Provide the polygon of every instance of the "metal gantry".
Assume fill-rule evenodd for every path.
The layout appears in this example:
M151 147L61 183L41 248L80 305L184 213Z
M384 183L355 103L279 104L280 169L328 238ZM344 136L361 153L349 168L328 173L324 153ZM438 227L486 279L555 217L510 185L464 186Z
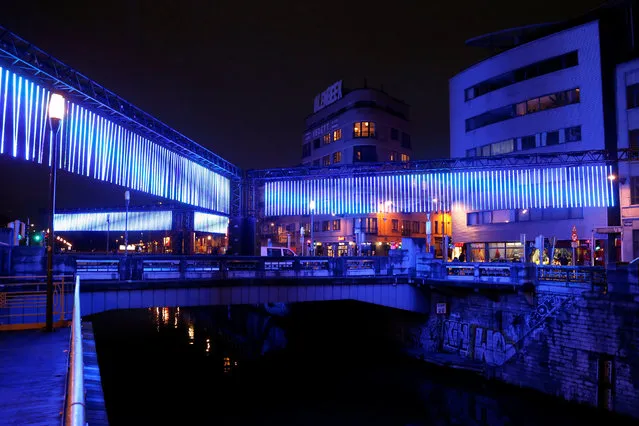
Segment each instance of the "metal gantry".
M253 170L247 172L247 178L256 182L265 181L293 179L305 179L383 175L402 173L451 171L458 170L487 170L543 166L541 167L571 166L591 164L611 164L618 161L634 161L639 160L639 150L623 149L617 151L593 150L570 152L546 153L530 153L500 156L449 158L414 161L403 163L393 162L349 164L325 167L300 167Z

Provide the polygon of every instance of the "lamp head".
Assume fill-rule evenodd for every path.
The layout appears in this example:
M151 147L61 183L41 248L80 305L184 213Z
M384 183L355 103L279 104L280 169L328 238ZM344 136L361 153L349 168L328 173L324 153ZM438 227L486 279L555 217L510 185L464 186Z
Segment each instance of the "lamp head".
M50 98L49 102L48 111L48 115L50 119L55 120L61 120L64 118L65 108L65 99L61 94L53 93Z

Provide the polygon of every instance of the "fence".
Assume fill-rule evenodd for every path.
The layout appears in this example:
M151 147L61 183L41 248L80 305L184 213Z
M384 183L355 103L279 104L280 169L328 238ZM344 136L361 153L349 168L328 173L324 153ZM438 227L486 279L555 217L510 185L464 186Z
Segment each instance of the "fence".
M0 330L38 329L46 325L46 276L21 277L0 277ZM66 321L70 318L72 306L67 302L69 289L72 289L73 276L54 276L53 303L53 314L54 326L66 325Z

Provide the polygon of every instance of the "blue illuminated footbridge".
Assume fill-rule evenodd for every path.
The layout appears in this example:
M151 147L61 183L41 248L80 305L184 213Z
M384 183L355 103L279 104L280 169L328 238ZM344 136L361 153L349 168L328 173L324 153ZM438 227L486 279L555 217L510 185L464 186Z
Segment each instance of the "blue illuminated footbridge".
M315 214L375 214L382 208L387 212L403 213L459 210L468 211L538 208L614 207L617 199L613 178L617 161L631 157L632 153L623 150L611 156L605 151L595 151L518 155L484 158L470 158L362 165L314 168L300 168L254 171L247 173L256 189L263 192L264 216L311 215L310 204L314 201Z
M0 111L2 122L0 130L0 154L50 166L52 159L52 133L47 122L47 105L52 92L64 93L67 103L67 112L61 128L57 167L68 172L136 190L224 215L231 215L231 186L240 178L240 169L206 149L59 61L8 31L0 27Z

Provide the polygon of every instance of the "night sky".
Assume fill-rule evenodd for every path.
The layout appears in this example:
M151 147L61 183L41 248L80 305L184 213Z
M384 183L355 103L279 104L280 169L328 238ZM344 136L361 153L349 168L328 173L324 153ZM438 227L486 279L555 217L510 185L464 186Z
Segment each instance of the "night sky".
M301 141L305 117L312 112L313 97L340 78L348 88L362 87L366 78L369 87L379 87L412 106L414 159L444 157L448 155L448 80L458 72L489 55L488 51L464 46L467 39L506 28L535 23L557 21L579 15L601 4L602 0L537 0L530 2L476 0L435 2L405 1L381 2L341 1L311 2L282 0L272 2L244 1L219 1L111 0L106 2L25 0L3 3L0 24L49 53L209 149L242 168L290 167L300 163ZM3 184L0 190L0 214L24 215L46 206L47 174L31 163L28 168L6 159L0 159L0 179L17 183L13 186ZM59 207L98 207L120 202L120 190L64 176L60 177ZM76 194L99 189L105 194L94 197L80 197ZM135 197L131 203L147 201L144 197Z

